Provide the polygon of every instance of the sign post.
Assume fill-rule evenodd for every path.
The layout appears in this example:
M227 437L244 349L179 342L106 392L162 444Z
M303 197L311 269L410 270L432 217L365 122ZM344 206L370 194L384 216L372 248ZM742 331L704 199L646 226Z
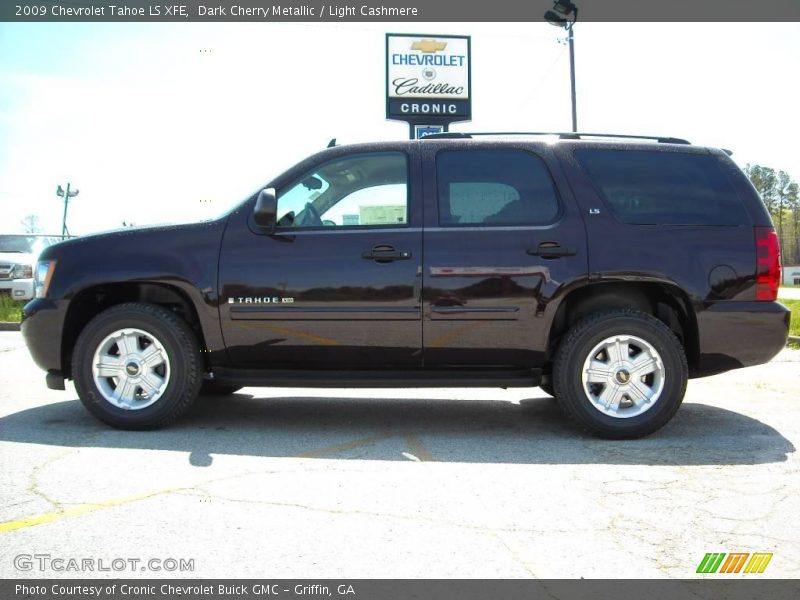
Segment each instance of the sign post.
M469 36L446 36L387 33L386 38L386 119L406 121L409 125L411 139L418 139L430 134L448 131L449 123L471 120L471 40Z

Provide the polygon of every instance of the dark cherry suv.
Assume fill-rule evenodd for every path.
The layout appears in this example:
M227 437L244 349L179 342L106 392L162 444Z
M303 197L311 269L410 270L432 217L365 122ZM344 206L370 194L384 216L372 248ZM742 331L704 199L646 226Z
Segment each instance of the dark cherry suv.
M241 386L406 387L439 386L541 386L581 427L604 437L629 438L649 434L667 423L682 402L688 379L769 361L786 343L790 312L775 300L780 277L778 244L770 218L753 187L724 150L697 147L677 139L577 134L535 135L444 134L423 140L333 147L302 161L217 221L188 225L127 230L73 239L46 249L36 269L40 297L25 306L22 330L35 361L47 372L47 386L63 390L65 378L73 379L82 402L96 417L115 427L135 429L162 427L186 412L198 394L230 394Z

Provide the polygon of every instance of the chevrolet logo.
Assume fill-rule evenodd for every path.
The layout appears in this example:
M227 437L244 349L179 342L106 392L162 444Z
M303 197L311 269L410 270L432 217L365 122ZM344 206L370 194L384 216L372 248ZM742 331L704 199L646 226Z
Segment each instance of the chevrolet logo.
M418 50L424 53L434 53L438 51L442 51L447 47L447 42L440 42L433 39L424 39L412 43L411 50Z

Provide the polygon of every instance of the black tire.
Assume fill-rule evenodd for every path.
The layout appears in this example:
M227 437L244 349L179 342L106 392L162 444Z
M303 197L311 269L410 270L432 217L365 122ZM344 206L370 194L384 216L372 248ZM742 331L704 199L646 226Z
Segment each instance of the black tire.
M201 386L203 370L198 341L189 326L174 313L159 306L140 303L126 303L107 309L89 322L80 334L73 352L72 373L76 390L82 403L99 420L116 428L134 430L156 429L168 425L187 412L198 395ZM95 352L106 337L118 330L128 328L140 329L156 339L163 347L170 364L170 375L162 394L153 404L136 410L128 410L116 406L104 397L93 376L93 363Z
M207 380L203 380L200 390L200 396L219 397L231 395L241 389L241 386L221 384L215 381Z
M673 332L663 323L649 314L629 309L621 309L594 314L577 323L563 339L556 354L553 375L555 390L565 414L585 430L597 436L612 439L628 439L646 436L661 428L674 416L684 398L688 377L688 367L683 347ZM637 415L626 418L610 416L595 407L584 389L582 378L583 365L589 354L596 346L613 335L627 335L637 337L651 345L660 355L663 366L663 388L659 397L651 407Z

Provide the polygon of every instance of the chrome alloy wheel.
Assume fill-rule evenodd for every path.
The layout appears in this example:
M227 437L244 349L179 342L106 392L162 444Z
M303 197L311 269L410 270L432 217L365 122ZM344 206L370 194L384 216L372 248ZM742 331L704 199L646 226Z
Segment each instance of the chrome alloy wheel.
M581 375L584 392L594 408L606 415L617 418L629 418L637 416L649 410L658 400L664 388L665 370L661 356L651 344L640 338L628 335L615 335L605 339L593 348L584 363Z
M166 389L170 378L170 364L168 355L162 344L151 334L139 329L127 328L115 331L106 337L98 346L93 358L92 367L94 382L105 400L118 408L126 410L139 410L147 407L158 401Z

